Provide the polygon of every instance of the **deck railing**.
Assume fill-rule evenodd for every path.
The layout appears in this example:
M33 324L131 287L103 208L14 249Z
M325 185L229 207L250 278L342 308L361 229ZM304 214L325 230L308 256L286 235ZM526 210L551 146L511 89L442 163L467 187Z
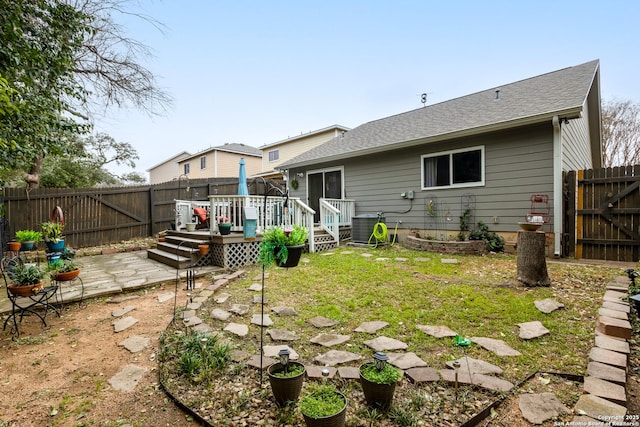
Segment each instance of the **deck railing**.
M176 215L175 220L176 230L186 229L186 223L199 221L193 214L193 208L204 208L208 213L210 221L209 230L211 234L218 232L218 224L222 219L232 223L232 231L240 232L244 231L244 207L254 207L257 214L257 232L262 233L266 227L300 225L308 230L309 252L315 252L314 229L314 217L315 211L298 198L292 197L287 199L279 196L239 195L218 195L209 197L208 201L199 201L177 200L175 209ZM339 227L350 226L352 217L355 213L355 204L354 200L329 199L320 199L320 227L330 233L339 243Z

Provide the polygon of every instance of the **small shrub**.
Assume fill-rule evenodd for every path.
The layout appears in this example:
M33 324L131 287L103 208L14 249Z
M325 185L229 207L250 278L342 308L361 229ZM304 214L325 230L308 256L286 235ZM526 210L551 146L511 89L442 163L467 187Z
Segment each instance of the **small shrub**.
M469 235L469 240L481 240L485 243L487 250L494 252L502 252L504 249L504 239L495 232L490 232L488 227L483 221L479 221L477 229L472 231Z

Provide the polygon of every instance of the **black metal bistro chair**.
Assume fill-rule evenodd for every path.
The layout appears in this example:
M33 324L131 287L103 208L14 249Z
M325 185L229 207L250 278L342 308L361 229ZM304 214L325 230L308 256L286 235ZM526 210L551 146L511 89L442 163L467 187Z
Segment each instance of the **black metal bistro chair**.
M16 293L16 291L11 289L12 285L15 280L16 269L20 266L24 265L23 260L19 257L14 257L10 258L3 258L0 263L8 299L12 303L11 313L4 322L2 330L6 330L7 324L11 321L11 334L14 339L20 336L19 325L25 315L35 315L41 320L44 329L47 327L46 318L49 312L53 312L60 318L60 314L55 306L51 304L51 299L55 297L58 289L56 285L47 286L22 294Z

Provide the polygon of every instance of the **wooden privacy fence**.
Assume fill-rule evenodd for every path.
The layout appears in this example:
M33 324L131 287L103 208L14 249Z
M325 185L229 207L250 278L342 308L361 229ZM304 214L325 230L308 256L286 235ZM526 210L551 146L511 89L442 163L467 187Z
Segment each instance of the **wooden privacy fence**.
M208 179L170 181L163 184L110 188L68 189L35 189L27 193L24 188L4 188L4 206L5 210L3 244L14 236L16 230L29 229L40 230L41 223L50 219L54 208L59 205L64 212L65 226L64 233L67 246L77 248L100 245L138 238L153 236L160 231L170 228L175 216L175 199L198 200L207 201L209 195L228 195L237 194L238 186L238 178L212 178ZM264 189L263 181L249 181L249 194L263 194Z
M639 261L640 249L640 165L567 172L564 177L565 193L563 247L563 255L578 258L633 262Z

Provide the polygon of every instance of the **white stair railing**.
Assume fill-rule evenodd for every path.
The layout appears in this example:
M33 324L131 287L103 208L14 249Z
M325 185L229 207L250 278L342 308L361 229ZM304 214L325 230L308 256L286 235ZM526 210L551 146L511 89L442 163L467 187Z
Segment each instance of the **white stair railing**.
M339 245L339 230L340 214L340 210L329 203L326 199L320 198L319 202L320 212L320 227L327 232L332 236L337 245Z

